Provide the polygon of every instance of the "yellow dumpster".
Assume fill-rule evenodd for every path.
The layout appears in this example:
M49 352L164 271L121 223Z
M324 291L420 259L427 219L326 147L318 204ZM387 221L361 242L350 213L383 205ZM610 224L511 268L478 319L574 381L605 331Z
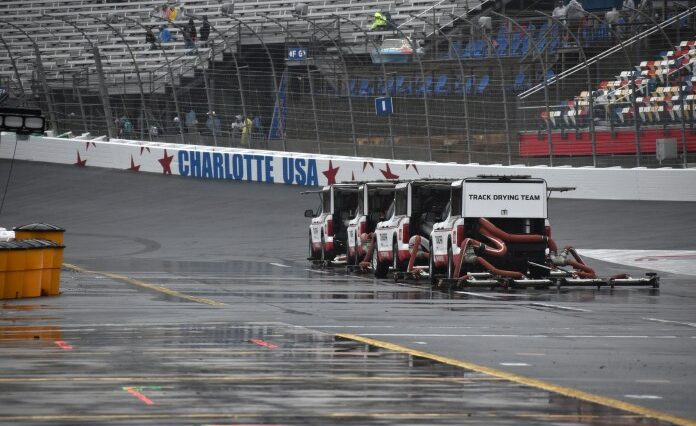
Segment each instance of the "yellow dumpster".
M61 228L57 226L45 223L33 223L13 228L16 240L37 239L43 239L52 241L63 245L65 229Z
M10 299L22 297L22 290L24 282L24 276L26 260L26 249L16 242L9 242L3 244L10 248L7 253L7 266L5 276L5 287L3 295L3 298Z
M5 242L0 242L0 299L4 298L5 284L6 280L7 264L7 260L9 253L10 248L7 246Z
M43 253L44 249L41 243L34 239L19 241L18 242L26 248L26 258L23 282L23 287L21 297L37 297L41 296L41 283L43 264Z
M51 250L53 253L51 267L50 271L51 275L50 284L48 291L48 295L59 295L60 291L60 275L62 264L63 256L63 252L66 246L58 244L55 244Z
M43 296L51 294L51 288L53 261L54 256L58 255L58 244L52 241L46 240L35 240L42 245L42 250L43 258L41 274L41 295Z

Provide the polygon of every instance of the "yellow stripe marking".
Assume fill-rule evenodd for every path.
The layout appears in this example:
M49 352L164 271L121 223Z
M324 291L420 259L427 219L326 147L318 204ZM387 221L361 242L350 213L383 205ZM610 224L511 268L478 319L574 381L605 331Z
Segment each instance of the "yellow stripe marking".
M340 333L335 337L361 342L377 347L435 361L481 373L513 382L573 398L591 402L601 405L646 417L653 418L682 426L696 426L696 420L688 419L618 400L597 395L571 388L562 386L480 365L434 354L408 348L400 345L352 334Z
M74 271L82 273L88 273L95 274L110 278L144 288L194 302L215 306L224 306L227 304L210 299L193 296L182 293L159 285L151 284L135 279L130 278L126 276L111 273L88 270L72 264L64 263L63 266Z

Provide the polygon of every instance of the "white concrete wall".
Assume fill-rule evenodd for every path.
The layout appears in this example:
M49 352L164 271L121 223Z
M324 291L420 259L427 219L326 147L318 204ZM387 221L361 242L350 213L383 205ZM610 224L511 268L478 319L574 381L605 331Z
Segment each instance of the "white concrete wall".
M488 166L445 163L401 161L226 148L120 140L103 141L79 138L30 137L22 141L11 133L3 133L0 142L0 158L34 161L108 168L137 172L161 173L211 179L225 179L287 184L324 185L336 181L433 178L460 178L486 174L526 174L545 179L550 186L574 186L576 191L553 195L560 198L635 200L696 201L696 169L595 168L498 166ZM201 158L197 164L190 160L197 157Z

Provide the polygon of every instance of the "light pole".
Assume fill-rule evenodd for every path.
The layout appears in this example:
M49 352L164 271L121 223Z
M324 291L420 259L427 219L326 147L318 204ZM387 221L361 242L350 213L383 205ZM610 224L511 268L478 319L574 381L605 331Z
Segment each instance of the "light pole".
M174 75L170 60L166 51L158 37L157 39L157 45L162 52L165 59L170 80L175 107L177 120L176 121L179 129L180 139L182 144L185 144L183 125L181 120L182 116L179 104ZM124 20L139 27L146 32L147 28L140 22L125 15L111 15L112 19L117 20Z
M273 58L266 44L261 36L250 25L239 18L233 15L234 11L234 3L228 3L222 5L220 8L220 13L228 18L233 20L250 31L261 43L270 63L272 75L271 81L272 80L275 92L275 104L278 108L278 117L279 127L282 137L283 150L287 151L286 137L285 132L282 114L282 106L280 100L280 96L278 84L276 77L277 76Z
M0 18L0 22L10 26L21 33L29 40L33 47L36 63L37 73L43 89L46 103L51 123L51 129L56 136L58 132L57 122L54 108L52 96L46 77L40 51L38 45L35 41L25 30L11 22Z
M50 14L42 10L42 16L57 19L74 28L85 38L90 46L97 72L97 76L99 81L99 90L107 126L107 130L109 138L115 138L118 134L114 125L114 119L112 113L109 96L104 76L104 72L101 59L101 54L97 46L82 28L75 23L61 16Z

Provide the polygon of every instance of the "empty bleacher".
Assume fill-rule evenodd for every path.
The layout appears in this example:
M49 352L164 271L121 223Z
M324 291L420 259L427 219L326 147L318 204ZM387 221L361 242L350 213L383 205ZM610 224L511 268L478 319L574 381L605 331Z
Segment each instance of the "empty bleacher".
M565 154L585 155L590 153L588 133L592 117L596 130L597 152L612 153L630 153L636 150L635 134L637 128L643 141L640 151L654 154L656 138L674 136L684 125L692 129L696 123L696 76L694 66L696 62L696 40L683 41L671 50L658 53L655 57L641 61L632 69L621 71L613 79L601 81L592 92L586 90L547 111L542 111L539 116L545 125L552 133L552 140L561 139L566 131L574 131L578 141L573 148L573 143L566 143ZM539 140L535 135L523 134L521 140L521 155L547 155L546 140ZM685 138L690 150L696 149L696 138L690 130ZM604 142L611 142L612 148L606 148Z
M11 0L0 2L0 18L23 28L39 47L49 83L65 80L65 73L94 74L95 66L87 41L79 31L56 17L68 19L78 25L99 47L107 76L107 82L118 86L109 89L118 92L135 92L137 80L131 57L122 39L98 20L109 20L115 15L125 15L149 27L157 28L165 21L155 17L159 8L166 4L179 7L198 16L206 15L213 27L224 33L235 27L237 23L220 13L221 0L190 0L174 2L151 0L27 0L23 1ZM315 25L326 29L336 22L336 16L347 18L358 24L358 29L344 20L340 32L343 42L360 43L370 26L374 12L388 9L402 32L409 34L413 31L424 31L429 25L411 17L437 12L438 16L444 16L448 13L461 13L461 8L448 0L436 2L417 0L384 3L379 1L343 0L304 0L309 9L308 18L312 23L291 16L296 2L279 0L247 0L235 3L234 14L262 35L265 42L284 42L287 36L283 29L263 16L268 13L284 21L294 36L312 32ZM131 47L138 63L142 78L147 84L169 80L164 51L158 49L149 50L142 27L126 21L111 21L112 25ZM217 39L216 31L211 31L211 45L201 48L193 55L185 49L181 32L176 25L168 25L176 41L163 44L168 58L176 70L176 80L182 75L192 75L195 67L204 66L212 54L221 59L224 41ZM0 34L13 51L25 89L31 88L30 82L35 69L32 41L9 25L1 25ZM15 77L6 49L0 49L0 75L12 81ZM174 24L183 25L188 20L187 14L180 12ZM258 40L242 31L243 42L257 44ZM480 1L467 1L467 8L479 6ZM163 89L163 85L149 89ZM200 27L200 19L195 24Z

